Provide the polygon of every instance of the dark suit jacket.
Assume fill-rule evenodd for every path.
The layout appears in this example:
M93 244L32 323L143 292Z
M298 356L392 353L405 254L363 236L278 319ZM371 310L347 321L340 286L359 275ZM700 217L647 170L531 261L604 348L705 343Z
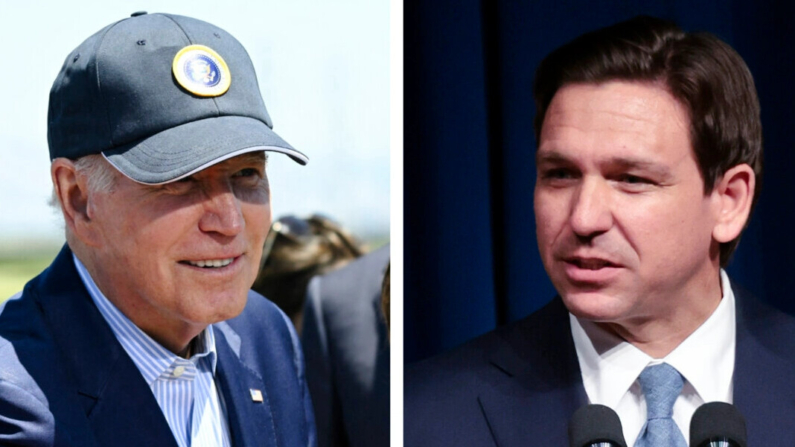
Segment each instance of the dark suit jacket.
M566 309L560 299L556 298L542 309L522 320L484 335L448 353L418 364L407 371L405 381L404 429L406 446L568 446L567 429L569 420L574 411L587 402ZM795 332L795 319L761 303L733 284L737 307L737 337L734 379L734 404L746 418L749 446L791 446L795 437Z
M113 446L177 446L170 429L149 387L93 303L75 269L70 249L64 248L49 268L26 285L20 298L8 301L0 314L0 445ZM215 325L218 360L216 382L226 406L232 441L235 446L297 446L314 445L316 441L312 409L304 378L303 359L297 339L283 314L262 296L250 292L246 309L237 318ZM259 389L265 399L260 403L252 401L250 389Z
M360 258L341 269L313 279L309 284L302 337L307 367L307 379L315 408L318 431L318 443L320 447L365 446L389 446L390 411L389 382L390 353L387 331L382 315L380 303L382 279L389 259L389 245Z

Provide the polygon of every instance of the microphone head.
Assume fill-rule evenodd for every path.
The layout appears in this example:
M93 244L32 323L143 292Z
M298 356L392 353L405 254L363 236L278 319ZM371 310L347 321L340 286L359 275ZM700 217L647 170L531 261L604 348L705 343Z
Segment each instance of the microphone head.
M690 447L699 447L709 445L709 441L728 441L732 447L747 447L747 434L745 421L743 416L735 406L722 402L710 402L699 407L693 415L690 426Z
M579 408L572 416L569 426L569 435L570 447L588 447L599 442L608 442L617 447L627 447L623 434L621 423L618 416L613 410L606 406L597 404L591 404Z

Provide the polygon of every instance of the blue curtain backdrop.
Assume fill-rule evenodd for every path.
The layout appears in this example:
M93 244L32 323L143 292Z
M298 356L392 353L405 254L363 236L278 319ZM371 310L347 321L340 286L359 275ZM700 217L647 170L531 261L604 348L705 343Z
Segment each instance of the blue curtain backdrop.
M793 220L795 216L795 184L789 175L795 166L795 25L795 7L787 2L759 1L659 1L655 2L601 1L406 0L404 4L405 24L404 148L405 222L405 361L409 363L434 355L507 322L522 318L550 300L556 294L546 275L537 252L533 211L533 187L535 182L532 83L538 62L551 50L585 32L645 13L674 20L687 31L710 31L729 43L743 56L754 76L761 101L765 143L765 175L761 199L728 270L733 279L764 299L789 312L795 314L795 286Z

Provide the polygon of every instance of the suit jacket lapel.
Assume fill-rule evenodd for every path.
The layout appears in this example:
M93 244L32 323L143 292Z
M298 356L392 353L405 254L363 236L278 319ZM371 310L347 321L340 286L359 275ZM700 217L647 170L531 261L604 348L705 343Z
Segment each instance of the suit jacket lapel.
M567 421L576 409L587 402L566 311L560 300L556 299L533 316L511 327L502 334L507 342L492 355L492 364L502 373L486 384L479 397L479 402L496 442L499 447L526 445L567 445ZM737 285L732 283L737 305L737 339L734 374L734 403L746 419L748 430L748 445L783 445L795 438L795 427L790 423L795 410L795 388L791 385L795 374L795 319L757 300Z
M56 417L56 439L70 440L69 445L102 446L178 446L151 390L90 298L74 266L71 252L66 246L50 267L41 275L29 283L25 290L41 310L45 322L53 341L46 345L45 360L26 357L24 364L33 377L40 377L45 395L53 396L51 409ZM293 429L302 425L289 418L303 403L289 401L289 396L300 394L291 388L297 384L283 383L285 377L293 377L295 359L289 357L289 335L274 333L259 340L262 349L272 354L277 363L249 365L241 354L241 339L227 322L217 324L216 346L218 357L216 381L224 402L233 443L237 446L287 446L306 434ZM280 409L288 408L278 419L272 411L271 401L277 401ZM258 390L262 396L261 403L252 398L251 390ZM275 311L271 317L282 324L282 315ZM268 371L267 382L257 371ZM51 357L56 364L46 364Z
M74 385L75 398L81 402L83 412L98 445L131 446L178 446L154 396L135 365L126 353L93 303L75 269L71 251L65 247L42 278L40 283L30 289L39 303L61 353L61 361L67 366L59 373L70 376L70 383ZM56 415L56 417L74 418L78 415Z
M560 299L556 298L536 314L510 327L499 334L505 340L491 357L491 363L496 370L492 381L484 384L485 390L479 394L479 402L497 445L501 447L536 445L568 445L567 427L569 419L576 409L587 403L587 397L583 386L575 348L571 335L567 312Z
M792 423L792 416L795 412L795 389L792 385L792 381L795 376L795 366L792 361L795 350L795 324L793 318L751 297L749 293L740 288L736 284L732 284L737 304L737 338L734 377L734 403L746 419L748 434L748 445L785 445L795 438L795 427Z
M240 338L228 324L224 323L215 324L216 329L216 346L218 360L216 374L216 380L225 403L230 431L233 443L236 447L251 446L276 446L281 445L277 440L272 411L265 384L261 376L254 369L244 364L240 357ZM255 400L252 396L252 391L259 391L262 397L261 401Z

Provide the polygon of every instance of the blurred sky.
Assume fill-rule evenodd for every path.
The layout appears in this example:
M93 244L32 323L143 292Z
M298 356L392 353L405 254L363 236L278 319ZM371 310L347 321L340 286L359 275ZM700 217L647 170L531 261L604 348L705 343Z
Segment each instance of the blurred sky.
M0 245L18 244L20 240L63 241L62 223L47 203L51 191L46 121L49 90L67 54L97 30L138 10L186 15L216 24L236 37L248 50L256 69L262 93L276 132L311 158L305 168L277 153L270 156L268 173L271 184L274 218L290 213L302 215L321 211L366 238L389 236L389 0L292 0L224 1L128 0L22 1L0 0L0 39L4 61L0 76L4 101L0 113Z

